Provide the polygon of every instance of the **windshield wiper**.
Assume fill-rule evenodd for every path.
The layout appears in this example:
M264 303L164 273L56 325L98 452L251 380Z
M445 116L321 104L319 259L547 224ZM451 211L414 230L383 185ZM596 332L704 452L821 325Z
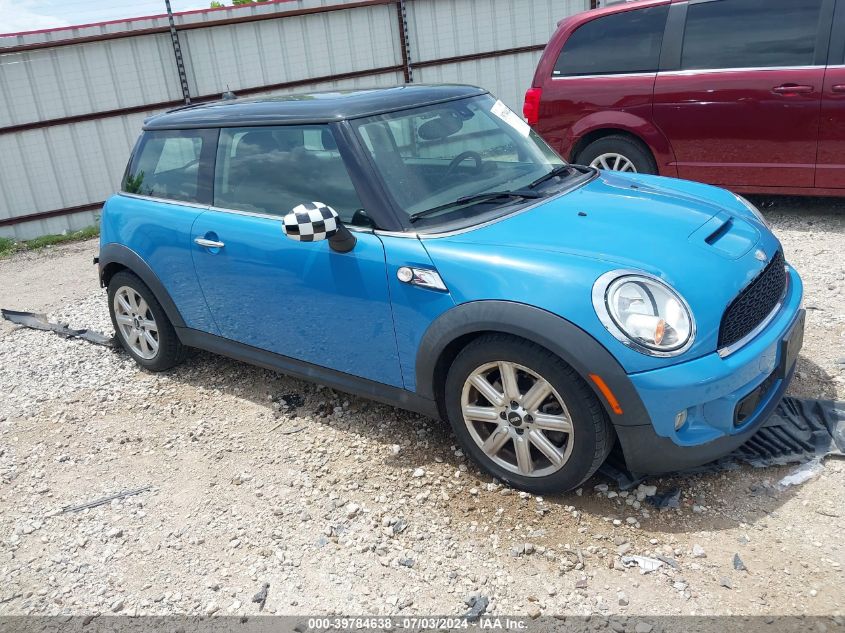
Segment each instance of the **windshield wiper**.
M573 166L568 164L564 164L555 168L551 171L543 176L534 181L527 186L528 189L532 189L549 180L555 177L563 175L563 174L572 170Z
M542 193L525 189L508 191L490 191L461 197L451 202L414 213L409 216L409 221L413 222L423 217L428 216L450 207L464 205L503 198L535 199L543 197Z

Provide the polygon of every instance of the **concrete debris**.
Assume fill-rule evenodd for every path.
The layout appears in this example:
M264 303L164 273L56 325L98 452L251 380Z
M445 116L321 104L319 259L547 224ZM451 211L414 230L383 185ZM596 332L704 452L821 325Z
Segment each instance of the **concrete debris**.
M264 582L260 590L252 597L252 602L258 604L259 611L263 611L265 605L267 600L269 591L270 583Z
M486 596L474 595L467 599L464 603L469 607L469 611L463 616L470 622L476 622L486 611L489 604L489 600Z
M627 567L639 567L643 574L652 572L657 570L664 564L661 560L635 555L624 556L620 559L622 564Z

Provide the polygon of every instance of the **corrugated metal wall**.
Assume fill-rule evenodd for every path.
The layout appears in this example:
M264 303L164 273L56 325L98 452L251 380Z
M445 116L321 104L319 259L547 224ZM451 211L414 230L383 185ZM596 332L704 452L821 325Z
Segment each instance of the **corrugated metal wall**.
M484 86L519 112L524 91L529 86L540 51L561 18L589 7L589 0L405 0L409 46L403 47L399 0L284 0L272 3L176 15L191 97L208 98L227 89L242 93L265 94L403 83L409 69L415 82L459 82ZM179 103L182 94L169 33L160 31L168 25L165 17L136 20L0 38L0 235L24 239L81 228L97 221L97 205L115 190L145 116ZM65 215L42 216L79 207L84 210ZM40 218L18 223L11 219L39 214Z

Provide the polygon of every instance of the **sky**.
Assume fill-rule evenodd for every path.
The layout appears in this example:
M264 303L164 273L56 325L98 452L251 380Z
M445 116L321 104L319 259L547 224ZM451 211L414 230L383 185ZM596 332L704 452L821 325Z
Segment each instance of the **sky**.
M164 0L0 0L0 34L43 29L164 13L165 9ZM208 8L211 0L170 0L174 11Z

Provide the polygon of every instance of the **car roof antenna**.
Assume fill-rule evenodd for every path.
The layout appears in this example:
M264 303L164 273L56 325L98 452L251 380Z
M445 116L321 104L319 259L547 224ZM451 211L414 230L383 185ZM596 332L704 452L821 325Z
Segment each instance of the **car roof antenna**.
M233 92L229 89L229 85L227 83L227 91L223 92L221 96L222 100L233 100L237 98L237 97L234 92Z

